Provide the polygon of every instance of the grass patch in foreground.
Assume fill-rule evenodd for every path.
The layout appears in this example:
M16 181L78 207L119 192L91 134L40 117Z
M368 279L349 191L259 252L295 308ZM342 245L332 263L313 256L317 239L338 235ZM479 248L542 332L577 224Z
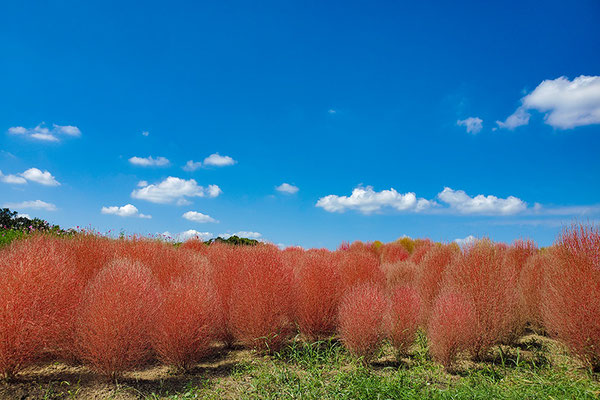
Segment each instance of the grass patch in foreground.
M584 368L574 359L566 355L564 348L556 342L543 337L532 335L522 339L518 347L503 346L494 350L485 362L474 363L465 357L458 363L456 373L450 374L428 357L425 336L421 334L409 357L397 361L392 346L386 345L372 363L367 365L352 357L338 341L331 340L308 344L299 340L292 343L277 354L266 356L241 349L223 351L198 366L188 374L177 373L163 366L150 367L143 371L128 373L118 384L100 381L84 367L66 365L59 363L30 370L17 382L0 384L0 398L66 399L104 398L117 400L130 399L169 399L173 400L202 399L524 399L600 399L600 378Z

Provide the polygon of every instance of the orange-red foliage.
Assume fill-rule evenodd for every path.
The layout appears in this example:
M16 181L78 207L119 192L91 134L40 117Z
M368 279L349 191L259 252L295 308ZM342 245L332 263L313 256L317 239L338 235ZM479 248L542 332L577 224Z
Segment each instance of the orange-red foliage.
M63 354L66 350L64 346L72 339L71 334L72 320L78 305L81 287L74 270L69 267L65 253L60 245L59 240L44 236L38 236L26 240L15 242L0 252L0 375L9 378L38 359L46 351Z
M180 251L167 242L135 236L129 239L117 241L117 258L123 258L138 262L150 269L155 277L162 286L168 285L172 279L175 279L181 276L191 263L190 257L193 252L184 250Z
M379 285L383 285L385 281L385 276L379 265L378 257L369 251L339 251L340 256L339 263L339 269L341 276L343 289L346 290L362 283L373 283Z
M101 373L114 378L124 371L141 366L149 357L151 348L150 337L160 301L160 292L158 283L149 269L136 262L125 259L116 260L100 271L87 287L77 327L79 354L81 359L93 368Z
M442 292L436 300L428 326L429 350L433 357L448 369L451 365L459 351L470 350L473 343L474 337L477 333L473 331L473 326L476 322L474 309L467 298L458 293L448 292Z
M437 244L426 253L421 262L417 279L417 288L421 302L421 323L426 327L436 298L442 289L444 272L455 256L460 253L460 248L450 245L445 245Z
M379 250L381 257L381 263L394 263L407 260L410 256L410 253L399 243L387 243L380 246Z
M402 286L408 286L415 287L420 268L413 262L409 260L404 261L400 261L393 263L382 264L380 267L384 274L386 279L387 287L392 288Z
M392 344L399 354L403 354L407 353L409 346L414 342L419 325L420 307L421 307L418 293L413 287L398 287L392 294L390 309L390 337Z
M192 250L200 254L205 256L208 254L209 250L209 245L206 244L201 240L197 238L192 238L188 240L181 244L180 249Z
M525 321L529 323L533 329L539 330L543 329L542 306L542 300L541 296L544 283L544 267L548 261L548 256L541 254L536 254L528 258L521 271L519 288L520 290L520 297L523 308L523 314Z
M296 297L296 317L301 332L311 340L327 337L335 332L337 321L337 311L342 292L341 277L338 267L340 252L332 252L325 250L309 250L304 254L294 280L294 293Z
M591 367L595 369L600 369L600 233L599 227L573 226L563 232L557 244L550 250L548 263L546 265L545 288L543 294L543 313L545 325L549 332L565 343L572 351Z
M518 276L515 270L503 268L503 258L505 250L488 240L481 240L466 248L463 255L454 258L452 263L446 271L446 284L449 289L462 295L471 303L475 317L475 323L471 328L475 335L471 347L472 354L478 359L484 357L492 345L507 341L514 329L514 321L513 314L519 307L518 286Z
M231 328L235 337L246 345L262 350L276 351L286 343L293 331L293 312L292 277L291 272L283 263L280 252L276 247L263 245L252 247L239 248L235 250L242 258L241 268L234 275L229 307Z
M228 244L213 243L209 246L208 259L210 264L211 280L214 282L216 291L220 304L220 308L223 314L221 338L227 346L231 346L234 341L234 337L231 324L230 311L230 306L234 283L236 275L241 271L243 264L243 255L239 248Z
M164 289L153 332L153 346L162 362L186 371L211 351L211 344L217 339L221 325L222 314L219 301L214 286L207 273L196 268L191 270L183 276L173 281Z
M366 361L377 351L380 346L382 341L387 335L386 312L388 308L388 302L382 290L378 285L371 283L363 283L350 289L343 297L339 309L339 332L341 339L350 352L359 357L363 357Z
M410 260L419 265L425 256L434 245L432 241L428 239L419 239L414 241L414 249L411 255Z

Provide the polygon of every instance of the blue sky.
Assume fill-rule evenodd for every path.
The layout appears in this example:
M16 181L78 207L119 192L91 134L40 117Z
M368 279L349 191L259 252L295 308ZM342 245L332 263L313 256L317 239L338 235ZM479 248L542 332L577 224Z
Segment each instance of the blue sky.
M358 2L350 1L288 2L137 2L25 1L2 4L0 47L0 205L65 226L90 226L98 230L150 234L169 232L173 236L192 230L213 235L243 232L278 244L335 248L341 241L366 240L390 241L405 235L444 241L484 235L503 242L527 237L547 246L570 221L594 222L600 220L600 5L597 1L553 2Z

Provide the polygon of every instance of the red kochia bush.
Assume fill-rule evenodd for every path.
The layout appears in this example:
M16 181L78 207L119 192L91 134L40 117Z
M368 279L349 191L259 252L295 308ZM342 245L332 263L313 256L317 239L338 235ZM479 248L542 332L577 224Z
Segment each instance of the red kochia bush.
M159 285L149 269L131 260L122 259L114 261L99 272L86 289L77 329L80 357L90 366L101 373L114 378L124 371L141 366L149 357L151 348L150 341L150 334L153 328L160 299Z
M170 244L159 240L155 240L142 237L134 236L126 240L121 240L117 241L117 257L139 262L151 270L153 274L162 286L168 285L170 281L179 277L186 271L191 263L190 255L198 256L194 252L183 249L176 249Z
M44 236L40 236L16 242L0 252L0 375L10 378L35 361L47 351L63 354L66 350L64 346L71 343L72 319L78 305L81 287L74 270L68 264L68 260L59 240Z
M218 336L222 318L219 301L213 284L205 271L192 270L172 282L164 289L162 298L153 332L153 346L162 362L183 370L187 370L209 353L211 344Z
M403 286L408 286L415 287L419 269L419 268L415 263L409 260L392 263L382 264L380 268L385 275L387 287L391 288Z
M294 291L296 298L296 316L301 332L311 340L317 339L329 336L335 332L337 317L337 311L342 292L341 279L337 263L340 254L324 250L309 250L304 255L296 272L294 282Z
M341 276L343 289L347 290L354 286L364 283L371 283L381 285L385 284L385 276L379 265L378 257L369 251L347 250L349 251L338 251L340 254L339 265L339 269Z
M181 244L180 249L192 250L202 255L207 255L209 250L209 245L208 245L201 240L197 238L193 238L188 240Z
M472 305L475 317L475 323L471 328L475 335L470 347L474 358L480 359L485 356L491 346L506 341L514 330L513 321L513 314L519 305L518 290L518 277L515 270L503 268L503 250L488 240L481 240L465 249L462 256L454 258L452 263L446 270L446 284L449 289L463 295Z
M449 245L436 244L426 253L421 262L417 279L417 288L421 302L421 323L426 326L436 298L442 289L444 271L451 262L454 256L460 253L460 247Z
M394 263L408 259L410 257L410 253L406 250L404 246L399 243L387 243L380 246L379 250L381 255L381 263Z
M253 247L238 248L234 249L242 259L242 265L240 269L234 276L229 306L231 328L235 337L246 345L261 350L276 351L284 345L293 331L293 317L292 274L284 265L279 250L273 246L262 245Z
M230 305L233 291L233 287L237 274L241 271L243 263L243 254L239 251L239 247L227 244L217 243L212 243L209 247L208 256L210 267L211 278L215 285L216 292L220 303L220 307L223 316L222 321L221 338L227 346L231 346L234 342L234 338L230 315Z
M386 314L388 307L388 302L382 290L378 285L371 283L363 283L348 290L342 299L339 310L339 332L341 339L350 352L359 357L363 357L366 361L378 350L387 333Z
M518 305L511 314L510 329L508 342L514 342L522 335L525 330L529 311L524 303L524 299L521 295L522 291L520 286L523 274L522 273L528 259L537 253L537 247L533 241L517 240L503 251L503 261L502 269L507 273L513 274L516 278L517 282L515 289L518 301Z
M418 293L413 287L398 287L392 294L390 309L390 338L394 347L397 351L399 355L407 353L409 347L415 340L419 324L420 308L420 301Z
M596 370L600 369L600 231L597 227L583 226L573 226L563 232L557 244L550 250L546 270L545 286L542 296L543 313L545 325L549 332L567 345L573 353L580 357L583 361Z
M447 368L449 368L454 360L458 352L466 350L470 350L475 333L472 328L475 322L475 316L473 308L469 301L463 296L457 293L447 292L443 292L437 299L434 306L428 328L429 350L433 357Z
M544 281L544 267L548 261L547 255L543 254L535 254L527 260L521 271L519 288L521 301L524 312L525 321L529 323L534 330L543 330L542 305L542 293Z

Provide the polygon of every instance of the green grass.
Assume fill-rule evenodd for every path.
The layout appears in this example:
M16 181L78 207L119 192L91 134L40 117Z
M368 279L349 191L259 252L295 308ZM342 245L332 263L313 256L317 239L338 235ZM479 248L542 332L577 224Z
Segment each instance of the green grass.
M295 343L274 356L255 357L238 363L230 376L207 381L205 387L192 387L178 395L164 397L154 394L146 398L192 399L198 398L283 399L545 399L600 399L600 385L598 377L582 369L565 364L553 365L544 354L549 350L543 348L530 351L527 359L519 354L520 350L515 349L491 358L485 363L473 365L456 375L449 374L427 357L426 349L420 344L409 359L396 362L389 350L382 352L379 362L367 365L355 359L336 340L311 344Z
M0 229L0 248L9 244L14 240L23 238L26 234L23 231L14 229Z

